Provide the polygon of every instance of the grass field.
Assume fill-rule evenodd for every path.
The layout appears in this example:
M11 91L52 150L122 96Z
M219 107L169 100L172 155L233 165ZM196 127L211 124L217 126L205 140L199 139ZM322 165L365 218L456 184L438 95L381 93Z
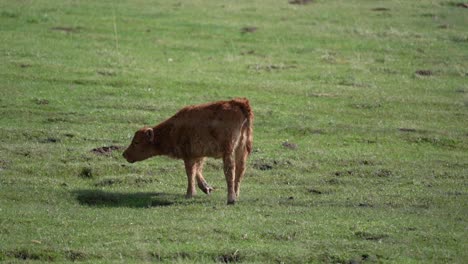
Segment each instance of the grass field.
M305 5L290 4L287 0L223 1L208 0L178 1L14 1L0 0L0 261L17 261L110 263L172 262L189 263L231 262L256 263L466 263L468 259L468 30L468 9L459 1L433 0L408 1L394 0L317 0ZM217 190L210 196L199 194L195 199L185 200L186 180L182 161L160 157L133 164L125 163L121 149L91 151L102 146L126 146L138 128L159 123L186 105L233 98L249 97L255 113L254 151L250 158L239 202L234 206L226 206L226 190L221 160L209 160L204 175Z

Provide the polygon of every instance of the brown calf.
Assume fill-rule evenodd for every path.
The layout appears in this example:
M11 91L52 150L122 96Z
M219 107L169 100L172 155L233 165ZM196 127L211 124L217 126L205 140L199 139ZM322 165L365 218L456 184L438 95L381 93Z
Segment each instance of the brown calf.
M123 155L127 161L131 163L144 160L157 155L163 155L184 160L186 173L188 178L187 199L196 194L195 181L202 191L209 194L213 189L205 180L202 174L203 165L205 157L222 158L224 165L224 173L227 181L228 195L227 200L228 204L234 204L239 196L240 183L244 175L246 166L246 160L252 149L253 133L252 129L253 123L253 113L248 100L244 98L228 101L222 101L186 107L165 121L152 128L145 127L137 131L129 147L124 151Z

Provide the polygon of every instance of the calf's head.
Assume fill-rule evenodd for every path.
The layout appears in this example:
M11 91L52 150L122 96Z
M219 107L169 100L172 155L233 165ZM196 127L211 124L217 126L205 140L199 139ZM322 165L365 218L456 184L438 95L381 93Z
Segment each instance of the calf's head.
M124 150L123 156L128 162L133 163L137 161L141 161L156 155L157 153L156 148L154 142L154 132L152 128L142 128L136 132L133 138L131 143L125 151Z

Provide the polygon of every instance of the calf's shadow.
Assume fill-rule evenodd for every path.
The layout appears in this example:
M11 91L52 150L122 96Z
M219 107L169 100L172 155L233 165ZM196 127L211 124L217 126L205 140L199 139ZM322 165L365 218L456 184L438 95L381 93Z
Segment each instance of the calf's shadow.
M174 194L170 194L153 192L122 193L120 192L108 192L100 190L77 190L73 192L78 202L83 205L102 207L125 207L138 208L161 207L174 205L176 201L180 199L180 196Z

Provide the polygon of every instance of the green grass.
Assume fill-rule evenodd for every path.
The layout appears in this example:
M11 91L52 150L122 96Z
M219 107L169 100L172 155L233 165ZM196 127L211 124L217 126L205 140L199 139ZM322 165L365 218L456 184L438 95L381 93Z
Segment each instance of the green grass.
M467 187L468 163L468 22L467 9L457 6L457 1L435 0L408 1L318 0L306 5L290 5L287 0L239 1L0 1L0 261L39 261L105 263L177 262L358 263L467 263L468 192ZM233 98L248 97L255 111L254 152L251 156L238 204L227 207L225 183L220 160L208 160L205 177L217 190L209 197L201 193L193 200L184 199L186 181L182 162L161 157L134 164L126 164L118 149L108 156L91 153L94 148L113 145L126 146L138 127L157 124L185 105ZM257 27L254 32L242 33L243 27ZM296 144L296 148L283 147L284 141Z

